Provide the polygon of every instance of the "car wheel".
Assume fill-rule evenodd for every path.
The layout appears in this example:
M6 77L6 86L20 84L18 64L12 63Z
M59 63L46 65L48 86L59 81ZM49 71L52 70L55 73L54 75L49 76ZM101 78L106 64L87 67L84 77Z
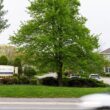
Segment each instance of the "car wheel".
M110 110L110 106L103 106L105 107L101 107L94 109L97 110Z

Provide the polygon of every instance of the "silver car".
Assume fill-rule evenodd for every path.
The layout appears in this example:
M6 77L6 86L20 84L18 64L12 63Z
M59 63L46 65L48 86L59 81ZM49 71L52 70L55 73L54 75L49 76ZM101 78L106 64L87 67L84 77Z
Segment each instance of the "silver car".
M80 98L79 110L110 110L110 95L105 93L101 93L97 94L87 95Z
M102 80L98 74L91 74L90 73L89 78L94 79L99 81L103 81Z

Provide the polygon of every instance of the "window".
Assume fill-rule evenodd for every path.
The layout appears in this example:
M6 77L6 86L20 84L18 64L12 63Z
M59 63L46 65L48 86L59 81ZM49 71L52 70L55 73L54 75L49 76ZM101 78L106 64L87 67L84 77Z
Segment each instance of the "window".
M104 72L106 73L110 73L110 67L104 67Z

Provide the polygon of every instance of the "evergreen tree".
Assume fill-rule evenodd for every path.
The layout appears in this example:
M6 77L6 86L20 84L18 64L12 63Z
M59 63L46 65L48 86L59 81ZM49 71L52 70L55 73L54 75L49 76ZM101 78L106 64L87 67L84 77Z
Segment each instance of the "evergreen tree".
M20 77L22 74L22 68L21 59L18 57L16 57L14 61L14 66L17 67L18 67L18 76Z
M3 55L3 56L0 57L0 65L7 65L8 63L8 58L7 57Z
M6 11L3 10L4 5L3 4L3 0L0 0L0 32L1 32L10 25L7 25L7 19L4 19L4 15L6 14Z

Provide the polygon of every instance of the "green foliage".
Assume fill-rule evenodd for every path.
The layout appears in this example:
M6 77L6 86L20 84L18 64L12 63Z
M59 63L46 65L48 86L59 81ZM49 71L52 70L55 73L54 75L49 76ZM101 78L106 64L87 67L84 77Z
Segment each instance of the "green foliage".
M7 65L8 64L8 60L6 56L5 57L4 55L0 57L0 65Z
M67 78L63 78L62 80L62 84L64 84L61 86L74 87L106 87L110 85L105 84L101 81L98 81L94 79L84 78L70 78L72 79ZM41 80L41 84L43 85L54 86L58 86L58 82L55 78L51 77L47 77L42 79Z
M39 71L54 71L58 73L58 77L59 85L61 85L62 74L64 70L71 69L75 71L81 70L85 71L89 71L91 67L91 62L94 67L92 68L97 68L97 66L95 66L96 62L94 63L95 55L94 49L98 48L98 37L95 35L91 34L89 29L85 26L86 20L87 19L80 15L79 11L79 7L80 5L79 0L33 0L28 8L28 10L32 18L32 19L22 24L18 32L13 35L10 40L20 48L20 50L24 52L26 62L30 64L35 65L38 67Z
M6 28L10 25L7 25L7 19L4 19L4 15L6 14L6 11L3 10L4 6L3 4L3 0L0 0L0 33Z
M18 77L14 77L13 75L12 80L13 78L13 84L19 84L19 78Z
M22 68L21 59L18 57L17 56L14 60L14 66L17 67L18 67L18 75L21 76L22 72Z
M19 79L16 77L5 77L0 79L0 84L6 84L4 85L14 84L18 84L19 83Z
M17 67L21 66L21 59L17 57L18 58L15 58L14 62L14 66Z
M89 58L87 55L86 57L83 61L82 59L82 62L79 63L79 67L80 65L79 70L81 70L84 72L81 74L88 74L88 75L92 73L96 73L101 74L103 71L103 67L109 63L107 60L105 60L103 56L101 56L99 52L92 52L91 54L91 52L87 54L89 54ZM81 73L80 71L78 72Z
M36 72L34 68L27 66L24 68L24 75L30 78L32 78L35 74L36 76Z
M58 86L58 82L57 79L56 79L52 77L48 77L41 79L41 81L42 85L54 86Z
M29 78L25 76L20 76L19 79L19 84L29 84Z
M37 85L37 81L38 83L37 79L33 78L29 79L28 77L24 76L19 76L21 77L15 76L11 77L4 77L0 78L0 84L3 85L3 84L6 85L11 85L18 84L16 85L21 84L19 85L23 84L32 85Z
M75 87L106 87L110 85L108 85L103 83L103 82L95 80L95 79L81 78L68 79L64 78L66 79L63 79L63 84L64 86Z
M37 79L33 78L30 80L30 84L35 85L39 84L37 83Z
M110 74L108 73L109 74L103 73L102 72L101 76L106 77L110 77Z

